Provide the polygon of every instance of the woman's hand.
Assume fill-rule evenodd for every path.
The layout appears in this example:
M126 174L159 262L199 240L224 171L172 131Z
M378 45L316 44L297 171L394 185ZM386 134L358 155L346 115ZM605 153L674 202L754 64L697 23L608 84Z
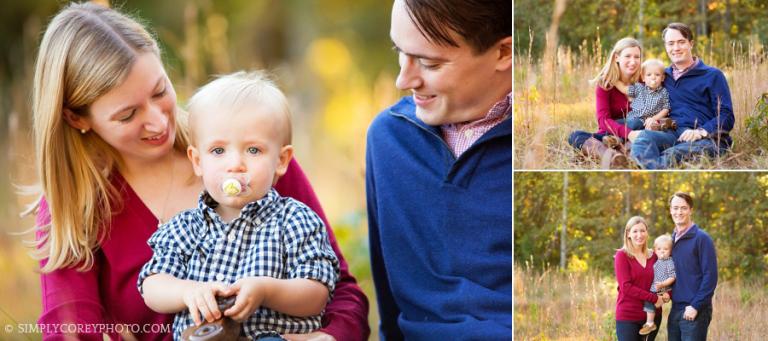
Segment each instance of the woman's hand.
M657 300L654 305L657 308L661 308L663 306L664 302L663 298L657 296Z
M246 277L239 280L232 284L230 288L237 294L235 304L224 312L224 315L229 317L238 322L242 322L248 319L263 303L267 295L268 288L260 277Z
M328 334L318 331L306 334L287 334L281 336L289 341L337 341L334 337Z
M212 322L221 317L221 313L218 308L216 296L221 296L225 297L231 295L230 290L226 284L218 282L200 282L185 290L182 296L184 304L186 305L196 326L198 326L202 323L201 316L208 322Z

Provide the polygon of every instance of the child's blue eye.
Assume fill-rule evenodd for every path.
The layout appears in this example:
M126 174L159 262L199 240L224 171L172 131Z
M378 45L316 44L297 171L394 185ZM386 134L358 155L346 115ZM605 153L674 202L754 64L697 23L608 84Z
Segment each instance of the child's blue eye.
M250 147L247 149L248 153L253 154L257 154L261 151L258 148L254 147Z
M211 149L211 151L210 151L212 154L219 155L224 153L224 148L220 147L216 147L216 148Z

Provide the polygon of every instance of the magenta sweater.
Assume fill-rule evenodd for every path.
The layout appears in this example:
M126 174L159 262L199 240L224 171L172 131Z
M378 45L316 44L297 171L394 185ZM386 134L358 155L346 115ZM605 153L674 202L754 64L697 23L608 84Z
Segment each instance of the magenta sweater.
M41 276L41 282L43 310L38 322L42 324L78 324L83 328L100 329L96 332L77 334L77 340L102 340L101 332L110 332L99 324L129 324L142 330L135 335L141 340L172 340L172 335L169 328L164 332L157 332L161 324L171 328L174 314L158 314L146 306L135 285L140 268L151 258L152 252L146 242L157 227L157 220L119 173L115 172L113 182L123 195L124 209L113 216L111 230L96 252L94 267L88 271L80 272L73 269L60 269ZM295 198L311 208L325 221L331 244L340 261L340 278L335 290L333 299L326 308L321 331L331 334L338 340L354 340L367 339L370 331L367 321L368 300L348 270L348 266L339 249L333 233L307 178L297 163L292 160L287 172L275 186L281 195ZM51 221L46 202L42 200L36 223L38 227ZM43 340L66 340L66 335L53 332L50 327ZM115 333L108 333L113 340L122 339ZM43 259L41 266L47 261Z
M617 123L616 120L625 118L630 109L629 101L627 96L614 87L610 90L605 90L596 85L596 117L599 129L597 133L601 134L608 133L618 136L625 139L631 130L624 125Z
M615 253L615 272L618 285L618 294L616 308L616 320L623 321L646 321L646 315L643 309L643 301L654 303L659 299L656 294L649 291L654 277L654 271L653 266L657 259L655 254L647 260L645 268L637 260L628 257L623 251L620 250ZM657 313L661 313L661 309L657 309Z

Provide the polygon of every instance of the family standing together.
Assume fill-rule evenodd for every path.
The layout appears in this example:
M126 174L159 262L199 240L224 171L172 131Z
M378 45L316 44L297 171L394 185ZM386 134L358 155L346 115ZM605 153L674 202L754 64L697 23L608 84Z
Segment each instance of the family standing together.
M672 235L662 235L655 239L652 249L648 249L649 223L639 215L629 219L624 230L623 247L616 252L614 260L618 291L616 307L616 335L620 341L633 340L654 340L662 320L661 305L671 299L673 303L667 322L668 340L706 340L709 326L712 316L712 299L717 285L718 275L716 249L710 236L693 221L694 200L688 193L677 192L669 200L670 214L675 226Z
M706 65L702 59L694 55L694 39L692 30L683 23L670 23L662 32L665 50L672 63L661 75L654 75L658 63L642 63L643 51L641 43L631 37L618 40L609 56L605 65L594 80L596 87L596 116L599 129L595 134L577 130L569 136L568 143L583 154L600 160L601 168L625 168L632 165L645 169L664 169L677 166L685 161L700 157L714 157L727 152L733 142L729 134L735 123L730 91L724 73L715 67ZM676 124L661 126L657 124L666 114ZM611 135L622 142L624 146L613 144Z
M40 324L75 324L83 329L45 332L44 339L112 340L180 340L185 329L225 316L242 323L241 336L254 339L323 340L367 340L369 301L352 275L310 183L292 155L290 109L281 90L262 73L238 73L222 76L201 88L181 111L157 42L140 23L119 11L86 3L68 5L50 21L40 44L33 81L33 103L36 162L42 197L36 205L36 236L41 275L43 309ZM398 53L400 71L395 86L411 94L378 115L368 131L366 180L371 264L380 312L380 339L508 339L512 332L511 133L512 10L510 1L481 2L421 0L394 0L389 34ZM132 332L113 327L122 324L173 325L172 330ZM235 297L233 306L219 310L217 297Z

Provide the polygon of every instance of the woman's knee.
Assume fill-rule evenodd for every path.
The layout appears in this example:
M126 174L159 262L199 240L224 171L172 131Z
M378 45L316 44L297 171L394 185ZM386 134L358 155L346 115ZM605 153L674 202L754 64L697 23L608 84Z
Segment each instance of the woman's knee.
M582 131L574 131L569 135L568 140L568 144L570 145L576 149L581 149L582 146L585 140L592 136L590 135L592 134Z

